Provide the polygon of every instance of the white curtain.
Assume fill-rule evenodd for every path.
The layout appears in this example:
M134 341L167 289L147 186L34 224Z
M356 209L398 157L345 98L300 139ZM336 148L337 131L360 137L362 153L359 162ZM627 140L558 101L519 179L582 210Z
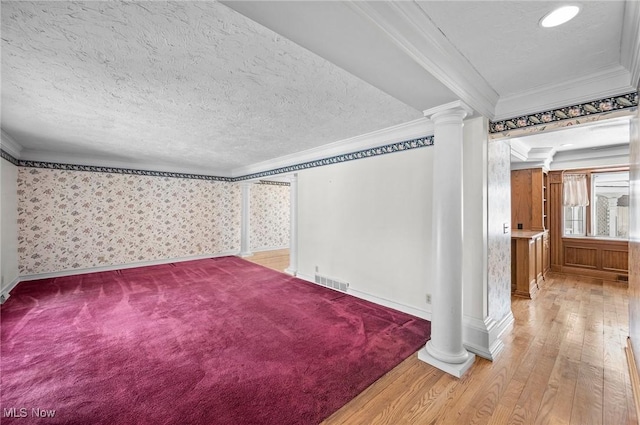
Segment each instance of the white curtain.
M589 206L589 198L587 188L587 179L585 174L564 174L563 179L563 205L571 207L580 206Z

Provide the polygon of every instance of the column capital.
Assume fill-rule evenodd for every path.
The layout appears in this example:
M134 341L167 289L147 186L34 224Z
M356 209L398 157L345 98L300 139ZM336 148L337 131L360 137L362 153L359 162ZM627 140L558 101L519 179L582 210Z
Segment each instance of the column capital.
M294 173L288 176L289 182L296 182L298 179L298 173Z
M473 116L473 109L460 100L455 101L432 108L423 111L424 116L436 123L443 118L453 118L461 120L468 116Z
M240 184L241 187L251 187L254 183L255 182L249 181L241 181Z

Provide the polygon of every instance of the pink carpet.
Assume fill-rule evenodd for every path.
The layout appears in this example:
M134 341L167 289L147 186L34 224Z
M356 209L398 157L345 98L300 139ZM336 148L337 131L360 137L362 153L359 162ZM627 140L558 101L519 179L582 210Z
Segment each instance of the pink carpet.
M20 283L1 309L1 371L0 420L3 424L193 424L274 425L319 423L427 342L431 331L429 322L279 273L232 256ZM55 410L53 418L37 418L38 413Z

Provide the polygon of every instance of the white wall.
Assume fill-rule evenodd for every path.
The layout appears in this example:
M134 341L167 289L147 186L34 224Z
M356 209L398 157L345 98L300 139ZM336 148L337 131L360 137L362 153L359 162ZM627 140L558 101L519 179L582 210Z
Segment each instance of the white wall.
M11 286L18 277L18 237L17 214L17 180L18 168L14 165L4 159L0 159L0 210L1 214L0 233L0 275L2 281L0 291L3 295L5 290Z
M405 306L415 314L428 317L431 308L426 302L426 294L430 292L431 209L433 149L426 147L417 149L306 170L299 172L298 200L298 273L302 278L313 279L317 266L319 274L347 282L351 293L378 301L391 301L386 305Z
M487 250L486 246L487 234L486 228L487 224L487 127L486 120L483 117L465 120L463 131L463 253L464 262L460 265L463 269L463 311L465 316L482 320L486 312L486 260Z
M432 306L426 302L426 295L432 292L432 196L434 149L427 147L419 149L306 170L299 172L298 231L299 256L298 267L300 277L312 280L316 271L322 275L349 283L351 294L430 319ZM464 341L467 348L484 357L493 358L501 348L499 339L500 325L488 315L488 225L502 227L502 213L510 216L509 205L491 205L488 198L489 168L495 166L488 158L487 119L480 117L464 121L463 170L464 237L463 250L460 254L460 266L463 271L463 285ZM507 145L496 158L509 176L509 149ZM510 292L498 291L496 301L510 311ZM502 264L501 270L510 270L509 255L498 255L494 262ZM494 189L499 192L506 190L508 202L509 183L507 178L506 187L501 180ZM495 281L502 286L510 286L510 273Z

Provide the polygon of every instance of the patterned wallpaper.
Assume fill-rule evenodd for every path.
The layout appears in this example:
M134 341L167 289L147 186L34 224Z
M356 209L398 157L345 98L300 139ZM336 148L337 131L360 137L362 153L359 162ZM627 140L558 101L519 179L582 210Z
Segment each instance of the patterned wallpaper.
M504 234L502 224L511 222L510 173L510 144L503 140L490 140L488 147L488 204L490 208L488 212L488 315L497 321L501 320L509 313L511 306L511 240L510 233Z
M251 186L250 207L250 244L252 250L258 250L266 248L272 248L289 246L290 228L290 186L267 184L255 184Z
M18 173L18 215L19 237L18 241L20 274L25 275L196 255L214 254L239 250L240 240L240 189L237 184L215 181L161 177L20 167Z

